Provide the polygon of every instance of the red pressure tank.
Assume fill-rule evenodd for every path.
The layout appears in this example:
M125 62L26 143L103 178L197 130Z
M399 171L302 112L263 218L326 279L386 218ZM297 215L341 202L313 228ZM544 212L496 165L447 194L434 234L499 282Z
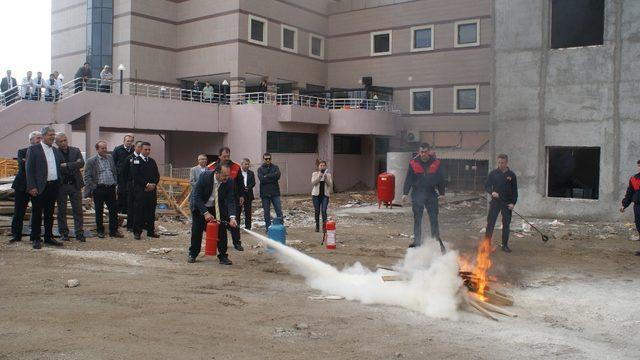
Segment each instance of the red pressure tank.
M336 224L334 220L330 219L331 220L327 221L325 229L326 229L326 248L330 250L336 249Z
M379 209L381 204L385 204L385 207L392 207L392 203L395 196L395 176L391 173L385 172L378 175L377 180L377 189L378 203Z
M217 221L212 221L207 223L206 229L205 256L215 256L217 253L217 249L218 235L219 225Z

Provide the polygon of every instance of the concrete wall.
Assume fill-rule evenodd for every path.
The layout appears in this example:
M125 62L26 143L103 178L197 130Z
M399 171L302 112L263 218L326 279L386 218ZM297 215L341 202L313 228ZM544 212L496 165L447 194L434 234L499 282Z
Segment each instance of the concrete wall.
M604 45L554 50L549 48L549 10L547 1L511 0L494 0L493 5L495 28L495 74L492 80L494 96L492 119L492 151L511 153L511 165L519 176L520 194L519 206L525 213L552 217L613 218L628 179L637 160L638 130L637 90L639 85L636 61L640 49L635 38L640 28L637 21L640 10L640 2L606 0ZM546 196L546 148L550 146L576 146L601 147L599 200L552 198Z

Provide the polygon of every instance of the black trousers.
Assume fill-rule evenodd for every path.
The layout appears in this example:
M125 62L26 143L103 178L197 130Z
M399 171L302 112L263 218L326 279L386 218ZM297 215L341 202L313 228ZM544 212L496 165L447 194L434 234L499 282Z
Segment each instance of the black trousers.
M199 210L195 209L192 212L191 244L189 251L190 257L196 258L201 250L203 233L206 231L206 226L207 224L204 217ZM218 251L218 258L222 259L228 257L227 252L228 245L227 226L223 224L219 224L218 239L217 247ZM212 208L208 208L209 213L214 214L215 210Z
M109 212L109 234L112 235L117 233L118 223L116 191L115 185L110 186L98 185L96 189L93 192L93 200L95 205L96 227L98 232L104 233L103 216L105 203Z
M508 209L506 205L504 205L497 201L491 200L489 210L487 218L487 224L486 228L485 237L491 239L493 234L498 215L500 212L502 215L502 222L503 226L502 233L502 244L507 245L509 240L510 226L512 215L512 211Z
M240 213L237 218L238 220L238 226L240 223L240 219L239 215L244 213L245 227L247 229L251 229L252 217L252 201L246 201L246 199L243 205L242 205Z
M430 223L431 237L437 240L440 236L438 219L439 207L437 196L415 196L412 200L412 207L414 218L414 244L418 246L422 244L422 221L424 210L426 207Z
M130 183L126 185L127 197L127 229L133 231L135 220L135 199L133 191L133 187Z
M14 214L12 220L11 228L12 234L12 239L17 240L21 240L23 231L23 227L24 219L27 207L30 200L29 194L23 191L16 190L14 197Z
M155 217L156 195L156 191L145 191L145 188L141 187L135 187L133 192L135 205L134 226L133 228L134 234L141 234L143 230L147 230L147 234L155 234Z
M635 203L634 206L634 213L636 229L640 234L640 203Z
M234 245L239 245L241 244L240 235L240 228L238 227L234 228L228 227L229 232L231 233L232 241ZM236 199L236 213L235 215L238 222L239 223L241 208L239 204L239 199ZM225 242L225 254L226 252L226 240Z
M30 237L32 241L38 241L40 240L42 224L42 219L44 216L44 240L49 241L53 240L53 235L52 231L53 225L53 217L56 201L58 197L59 183L58 181L49 181L46 185L43 191L35 197L32 198L32 210L31 235Z
M77 93L83 90L83 81L82 79L78 79L74 81L75 88L74 89L74 93Z

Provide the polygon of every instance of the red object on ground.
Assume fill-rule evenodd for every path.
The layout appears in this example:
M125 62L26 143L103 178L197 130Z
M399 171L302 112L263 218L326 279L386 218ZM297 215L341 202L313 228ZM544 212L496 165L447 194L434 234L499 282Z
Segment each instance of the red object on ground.
M384 172L378 175L377 180L377 187L378 203L379 209L381 204L383 204L387 207L392 207L392 203L395 196L395 176L391 173Z
M219 224L214 221L207 223L206 229L205 256L213 256L217 255L218 232L219 228Z
M336 249L336 240L335 236L336 230L336 222L333 220L329 220L326 224L326 248L330 250Z

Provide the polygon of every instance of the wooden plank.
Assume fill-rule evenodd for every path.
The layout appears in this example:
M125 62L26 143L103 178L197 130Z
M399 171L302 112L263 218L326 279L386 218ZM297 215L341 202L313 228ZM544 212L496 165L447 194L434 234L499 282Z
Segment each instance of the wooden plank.
M407 279L399 275L383 275L381 277L384 282L395 281L403 281Z
M482 301L476 294L470 293L470 295L477 303L478 304L487 310L511 317L517 317L517 314L511 312L498 306Z
M487 302L497 305L506 306L511 306L515 303L513 297L505 296L499 294L494 291L494 290L489 289L485 291L483 295L487 298Z
M499 319L495 317L486 310L483 308L472 299L467 295L469 294L466 294L462 296L465 300L467 304L468 304L477 310L488 318L495 321L499 321Z

